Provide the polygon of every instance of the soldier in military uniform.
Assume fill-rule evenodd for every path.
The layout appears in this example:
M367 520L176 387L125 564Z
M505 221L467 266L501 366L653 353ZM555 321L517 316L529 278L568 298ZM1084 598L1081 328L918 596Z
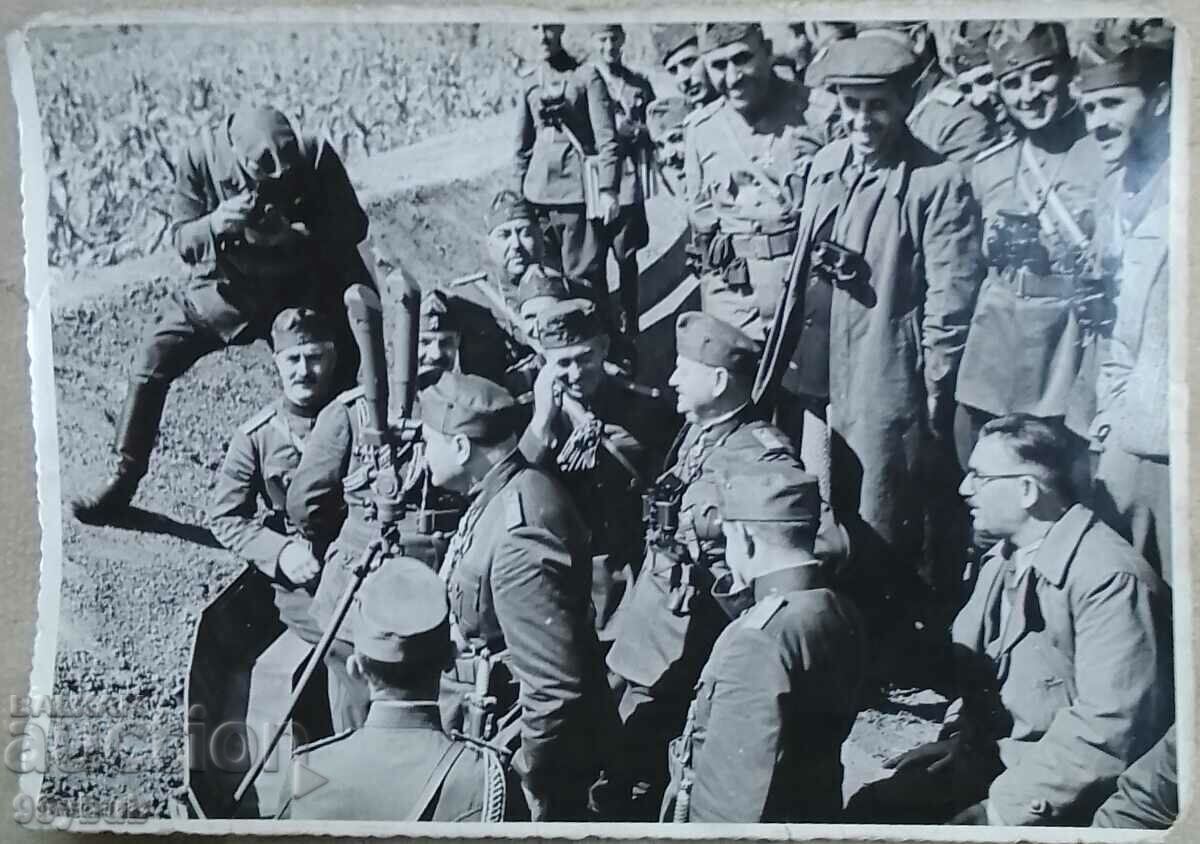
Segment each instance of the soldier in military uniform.
M641 528L641 495L655 454L665 454L664 433L649 416L640 414L644 404L619 388L602 367L610 344L595 308L587 300L575 299L551 304L539 317L537 333L546 361L534 385L534 415L521 440L522 451L531 464L542 467L559 477L588 521L592 539L593 589L597 629L604 641L611 641L610 623L632 574L636 573L643 558L643 534ZM568 417L563 410L564 395L581 412L578 418ZM607 451L601 438L621 456Z
M966 163L998 141L997 131L981 112L971 106L958 88L956 80L944 74L936 56L933 39L926 23L901 21L859 22L857 29L859 38L890 38L909 46L921 68L913 81L913 105L906 120L912 135L930 148L951 160Z
M317 416L331 397L333 372L337 353L331 338L329 320L309 309L286 309L277 316L271 328L274 357L284 394L248 420L231 439L210 501L209 520L213 533L222 544L257 567L271 580L281 620L301 639L315 644L321 632L308 614L313 587L320 572L320 562L287 518L286 495ZM259 516L259 500L265 502L269 511L265 517Z
M685 126L692 109L682 97L669 97L657 101L648 108L648 122L650 134L654 146L660 174L668 180L668 189L679 198L684 190L684 148Z
M440 675L452 654L446 589L438 575L421 562L404 557L387 560L364 581L351 611L356 632L354 650L348 661L348 672L369 687L369 710L362 727L298 748L283 790L279 818L305 820L497 822L505 819L506 778L498 753L486 745L448 737L443 730L438 705ZM304 786L317 776L325 780L309 789Z
M703 670L683 735L672 744L672 782L664 808L664 819L697 822L834 822L842 811L842 745L855 721L866 662L864 626L854 605L829 584L823 565L814 554L820 507L816 479L793 462L750 461L730 465L720 487L720 509L728 565L754 601L719 637Z
M956 396L960 407L955 426L959 461L964 465L982 425L991 418L1016 411L1044 418L1066 418L1086 345L1096 342L1096 330L1082 327L1073 307L1081 290L1076 278L1090 274L1091 240L1095 229L1093 209L1105 164L1068 90L1073 70L1062 25L1055 23L1009 22L997 25L989 45L990 58L1015 135L978 155L970 171L973 191L981 206L988 273L980 292L962 358ZM1075 427L1081 472L1086 471L1085 422Z
M1077 83L1082 111L1106 163L1114 167L1098 197L1095 249L1114 270L1116 308L1110 336L1099 344L1099 379L1093 382L1098 412L1090 427L1094 449L1100 451L1096 474L1095 508L1100 516L1125 536L1168 582L1172 581L1169 419L1169 228L1170 200L1169 147L1171 44L1142 42L1128 34L1091 47L1081 58Z
M525 91L519 111L516 156L517 188L540 215L547 238L548 254L567 276L588 282L592 296L607 318L611 309L607 284L605 227L615 220L619 211L618 192L620 184L619 147L608 90L598 70L592 64L582 64L562 47L563 24L538 24L533 27L541 52L536 83ZM586 206L585 158L594 156L597 206L592 219Z
M696 27L690 24L662 24L652 27L651 36L663 68L675 83L677 89L688 103L691 110L697 109L716 99L718 95L706 72L701 58Z
M615 640L606 660L611 671L626 681L621 702L624 788L636 789L630 818L652 821L657 815L667 778L666 751L668 742L681 731L690 694L715 641L729 618L711 594L715 582L727 572L717 510L717 465L771 460L794 462L792 443L773 426L756 418L749 399L758 361L758 346L742 332L704 313L683 313L676 323L677 364L669 383L676 390L678 411L689 420L668 454L664 469L647 495L651 509L646 559L616 618Z
M626 34L621 24L605 24L594 28L592 37L598 60L595 65L605 83L614 111L613 117L620 159L619 211L615 220L607 226L605 234L618 267L621 333L635 336L638 332L639 301L637 252L650 241L645 205L651 150L646 119L646 108L655 100L655 93L649 79L645 75L631 69L624 63L622 52Z
M962 554L953 535L955 464L950 448L955 375L983 268L978 251L977 207L961 169L913 137L905 122L912 95L911 76L920 69L907 43L873 36L835 42L822 60L826 81L836 88L847 136L822 148L810 165L798 227L803 297L794 297L780 323L799 332L793 353L779 358L783 386L791 379L827 383L830 438L827 470L805 453L803 463L817 474L828 472L833 515L849 532L854 561L846 574L856 585L855 598L886 641L899 641L885 634L929 589L954 590Z
M1013 130L999 95L999 87L994 69L991 64L987 48L993 25L990 21L966 20L954 23L946 33L946 48L955 83L960 93L971 107L980 112L995 129L993 141L998 142L1007 138Z
M548 474L529 465L516 445L520 419L515 401L503 388L476 376L449 373L421 394L426 457L433 483L466 494L471 502L450 544L441 573L449 589L452 622L460 652L453 671L443 679L443 711L457 711L456 696L474 690L479 673L490 665L490 694L497 696L500 713L516 707L519 744L513 763L534 820L581 820L585 818L588 790L602 768L602 753L616 715L606 683L600 649L592 626L590 604L591 565L586 526L561 485Z
M338 155L324 142L296 130L290 118L275 110L244 106L213 130L200 133L179 155L172 208L174 245L184 262L195 269L195 278L167 300L137 353L116 432L116 470L98 489L71 502L76 518L89 523L106 523L127 508L146 472L171 384L203 356L230 345L243 345L268 336L272 320L285 306L306 305L333 316L339 344L344 346L336 379L341 386L352 382L357 362L341 307L341 292L353 283L373 284L357 246L366 237L368 221Z
M287 510L291 522L322 559L322 573L310 612L322 631L331 623L335 608L368 544L380 535L380 522L372 487L374 466L372 455L362 435L370 421L365 393L361 387L340 394L320 412L287 494ZM421 513L414 508L400 525L407 553L436 568L448 534L453 530L462 506L456 495L429 486L427 477L420 472L418 459L401 468L405 482L422 505ZM354 641L353 622L348 617L339 629L326 662L330 676L330 703L336 730L361 725L367 702L367 687L345 673L345 662ZM421 329L426 330L441 325L441 314L428 308L423 311Z
M460 353L463 337L448 297L442 289L431 288L421 295L417 352L418 362L418 381L421 386L428 386L444 372L458 370L460 366Z

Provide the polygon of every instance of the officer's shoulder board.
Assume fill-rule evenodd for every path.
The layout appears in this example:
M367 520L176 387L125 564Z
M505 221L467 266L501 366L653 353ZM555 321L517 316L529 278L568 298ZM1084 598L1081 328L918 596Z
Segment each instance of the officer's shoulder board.
M339 394L336 400L346 405L352 405L365 394L363 387L358 386Z
M790 451L787 445L779 435L769 426L763 425L751 428L749 432L750 434L766 452L785 452Z
M998 153L1013 146L1017 141L1016 136L1011 136L983 150L974 157L973 163L977 164L992 157Z
M248 419L241 427L241 431L247 435L252 433L270 421L277 414L277 409L275 405L271 404L261 410L253 416Z
M504 494L503 502L505 526L508 531L525 526L526 522L523 502L519 490L515 489L509 489Z
M786 599L781 595L775 594L756 602L754 606L743 614L741 621L744 625L759 630L764 629L769 622L786 603Z
M313 742L296 747L293 752L293 756L298 756L316 750L323 748L348 738L357 731L352 728L336 734Z

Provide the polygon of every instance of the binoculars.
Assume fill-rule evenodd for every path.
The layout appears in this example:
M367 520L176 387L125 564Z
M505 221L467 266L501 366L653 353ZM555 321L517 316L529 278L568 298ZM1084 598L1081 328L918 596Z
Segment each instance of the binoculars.
M814 275L841 289L849 289L866 278L864 258L861 254L829 240L822 240L815 245L810 256L811 270Z
M986 251L992 264L998 267L1025 267L1043 274L1049 271L1049 254L1040 237L1040 225L1036 214L1001 210L993 223L988 227L984 243Z
M668 539L674 536L679 529L682 489L678 480L670 477L655 485L651 490L642 496L642 513L648 536Z

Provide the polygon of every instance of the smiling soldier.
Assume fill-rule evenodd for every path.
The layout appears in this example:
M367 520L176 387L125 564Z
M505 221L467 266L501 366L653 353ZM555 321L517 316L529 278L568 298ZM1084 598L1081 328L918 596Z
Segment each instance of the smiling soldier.
M960 407L955 429L959 458L964 464L982 424L993 417L1018 411L1044 418L1065 419L1088 338L1075 313L1076 281L1089 257L1094 225L1092 209L1106 167L1094 138L1087 134L1082 112L1074 107L1068 88L1073 70L1063 26L1056 23L1007 22L996 27L988 52L1015 135L977 156L971 172L974 192L981 205L984 230L983 247L988 266L963 356L956 397ZM1082 436L1071 445L1082 458L1085 451Z

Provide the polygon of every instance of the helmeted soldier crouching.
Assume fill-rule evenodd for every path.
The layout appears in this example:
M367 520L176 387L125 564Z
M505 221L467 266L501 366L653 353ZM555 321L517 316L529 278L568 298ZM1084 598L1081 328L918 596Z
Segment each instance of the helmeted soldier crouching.
M203 132L180 155L172 207L174 244L183 261L196 269L194 279L165 302L135 358L122 413L117 425L115 472L94 492L71 502L74 513L82 522L107 523L128 506L147 470L170 385L203 357L228 345L244 345L268 336L272 319L285 306L307 305L327 314L341 314L341 293L355 282L374 286L357 246L366 238L368 222L339 157L325 142L297 131L288 117L275 109L243 107L213 130ZM344 319L334 321L338 341L345 349L337 371L339 384L352 384L357 360Z

